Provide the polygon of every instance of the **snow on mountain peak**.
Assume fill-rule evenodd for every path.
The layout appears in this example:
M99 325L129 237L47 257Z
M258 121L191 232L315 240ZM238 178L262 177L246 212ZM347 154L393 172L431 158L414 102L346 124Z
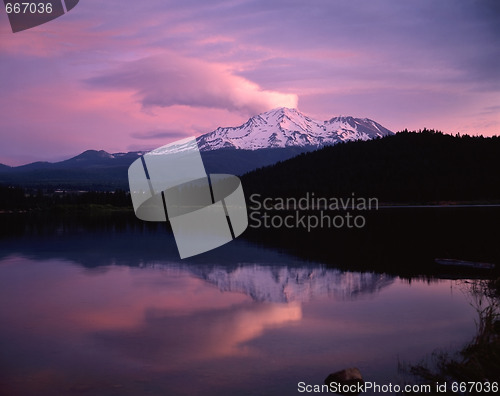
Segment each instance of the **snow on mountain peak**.
M366 118L361 119L348 116L334 117L327 121L319 121L306 116L296 109L283 107L271 110L252 117L245 123L237 127L219 127L214 131L198 137L198 145L202 151L214 150L224 148L231 148L251 150L266 148L305 147L321 147L327 145L332 145L342 141L359 140L367 140L392 134L392 132L374 121Z

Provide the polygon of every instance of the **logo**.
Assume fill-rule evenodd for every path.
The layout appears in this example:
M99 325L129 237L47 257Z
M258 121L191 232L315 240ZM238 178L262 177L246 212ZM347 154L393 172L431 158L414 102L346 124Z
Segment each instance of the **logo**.
M26 1L18 1L4 0L5 8L13 33L29 29L51 21L63 15L72 9L78 4L79 0L48 0Z
M185 258L204 253L229 242L242 234L248 225L247 209L241 182L237 176L226 174L206 174L204 166L195 137L191 137L155 149L133 162L128 171L130 191L135 213L138 218L145 221L170 221L180 257Z

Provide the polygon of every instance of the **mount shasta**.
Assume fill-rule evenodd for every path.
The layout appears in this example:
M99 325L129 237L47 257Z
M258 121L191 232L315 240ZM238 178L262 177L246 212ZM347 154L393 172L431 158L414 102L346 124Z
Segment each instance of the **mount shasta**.
M334 117L327 121L314 120L295 109L278 108L250 118L246 123L236 127L220 127L213 131L200 136L197 140L207 173L230 173L240 175L252 170L291 158L303 152L315 150L324 146L355 140L368 140L394 134L389 130L371 119L346 116ZM145 152L117 153L111 154L104 151L88 150L79 155L64 161L54 163L38 162L16 167L0 166L0 183L33 187L44 187L110 190L118 188L128 189L127 170L131 163Z
M358 140L367 140L392 134L394 133L374 121L366 118L362 119L358 118L339 116L326 121L320 121L314 120L295 109L283 108L278 108L250 118L247 122L237 127L218 128L214 131L203 135L197 139L200 150L206 151L229 148L251 150L274 148L299 147L316 148L345 141Z

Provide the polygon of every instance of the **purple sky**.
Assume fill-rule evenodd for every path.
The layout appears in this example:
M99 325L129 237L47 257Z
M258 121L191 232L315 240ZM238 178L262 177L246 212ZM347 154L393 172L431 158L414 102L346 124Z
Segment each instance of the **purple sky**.
M102 149L111 152L151 149L183 137L209 132L219 126L237 126L253 115L279 106L296 107L307 115L323 121L339 114L370 118L395 132L402 129L437 128L447 133L500 134L500 0L393 0L389 1L323 0L236 0L232 1L202 0L169 1L165 0L82 0L71 12L51 22L13 35L4 10L0 15L0 163L17 165L38 160L56 161L74 156L87 149Z

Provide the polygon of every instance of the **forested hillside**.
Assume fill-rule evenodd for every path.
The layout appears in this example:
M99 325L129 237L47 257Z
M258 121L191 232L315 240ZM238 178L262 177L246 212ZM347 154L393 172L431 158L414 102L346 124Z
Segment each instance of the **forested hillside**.
M289 160L256 170L243 176L243 186L247 196L253 193L259 193L266 196L297 197L313 192L318 196L347 196L354 193L358 196L376 197L383 202L402 202L411 203L453 201L500 201L500 137L491 137L451 136L432 130L425 129L417 132L403 131L395 135L373 140L342 143L298 156Z

